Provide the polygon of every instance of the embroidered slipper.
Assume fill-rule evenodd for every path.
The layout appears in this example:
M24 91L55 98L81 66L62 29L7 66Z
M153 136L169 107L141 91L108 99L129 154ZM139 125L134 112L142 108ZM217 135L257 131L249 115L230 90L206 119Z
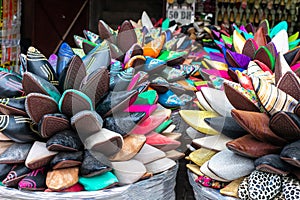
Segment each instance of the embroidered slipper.
M143 163L144 164L146 164L162 158L166 157L166 153L150 145L146 144L144 144L140 151L132 158L135 160L137 160Z
M224 135L230 138L234 139L238 138L247 134L247 131L240 126L233 117L215 117L213 118L205 118L204 121L210 126L214 129L218 131Z
M72 167L74 168L58 169L51 171L48 172L46 178L46 186L53 191L60 191L64 189L68 188L74 185L78 182L79 178L78 176L79 172L79 168L77 167Z
M89 137L95 133L101 131L103 124L103 120L100 115L96 112L94 111L84 110L79 112L71 118L71 124L78 134L80 138L83 142Z
M179 113L183 120L189 125L200 132L206 134L211 135L215 135L219 133L219 132L212 128L207 124L205 123L204 119L207 118L211 118L216 117L219 115L213 112L205 111L187 110L180 110Z
M24 116L28 115L27 114L25 110L25 104L26 96L22 96L24 97L10 98L4 98L0 99L0 112L6 115Z
M19 190L38 191L44 191L46 188L46 171L45 167L44 167L34 170L30 173L18 183L18 188Z
M57 56L58 56L56 68L56 74L59 76L64 69L65 68L67 67L73 56L75 56L75 54L70 46L65 42L63 42L60 46L58 50L58 52Z
M170 169L176 165L176 162L168 158L163 158L158 160L157 160L147 164L145 166L148 172L152 173L153 174L157 174L165 171Z
M30 118L21 116L4 115L0 115L0 119L2 123L0 125L0 133L2 134L11 140L12 140L19 143L23 143L30 142L40 139L38 133L34 124ZM8 140L3 137L2 136L2 140ZM19 134L21 130L22 134Z
M86 67L87 74L90 74L96 70L103 67L106 68L109 66L111 61L110 50L107 46L103 46L100 44L97 46L84 57L83 62Z
M104 123L104 127L119 134L123 136L123 137L129 134L134 128L136 126L140 123L145 119L146 114L142 112L128 113L125 112L121 113L116 113L111 117L109 117L105 118Z
M132 25L129 21L125 20L122 24L119 30L117 37L117 42L118 46L123 52L127 52L130 48L131 46L137 42L137 38L136 34Z
M81 165L83 160L83 152L81 151L77 151L79 152L60 152L54 156L54 157L50 162L49 166L53 169L60 169L74 167Z
M215 135L201 138L195 139L193 139L193 144L194 144L200 147L217 151L221 151L227 148L225 144L229 142L233 140L232 139L222 134L217 134L219 135Z
M108 94L101 102L97 107L96 110L102 117L106 117L110 115L119 111L123 110L128 107L134 103L138 96L138 92L135 90L131 90L133 91L112 91L108 93Z
M278 175L264 172L256 171L255 171L251 173L251 174L248 181L249 186L248 187L249 193L249 197L252 199L264 199L262 200L273 199L281 190L281 177Z
M255 163L256 170L280 175L285 176L291 172L292 167L287 163L282 160L278 154L268 154L270 155L266 155L255 160L254 165Z
M27 72L30 72L43 79L49 82L55 86L58 86L58 79L54 70L51 65L48 61L46 57L40 52L35 48L31 46L31 47L28 48L27 55Z
M88 96L78 90L70 89L64 92L59 102L59 111L69 117L71 117L78 113L79 112L85 110L94 110L94 106L91 99Z
M31 170L24 165L25 164L21 164L19 165L14 165L11 170L7 175L5 179L1 182L7 187L17 187L19 182L30 173Z
M54 135L47 141L46 146L49 151L70 151L74 152L79 151L83 149L83 145L77 133L71 130L65 130L60 132L59 132Z
M146 135L146 144L152 145L153 146L165 152L167 151L174 150L180 146L181 144L181 142L174 140L170 138L168 138L160 134L153 132L152 132Z
M232 141L227 143L226 145L228 149L239 155L251 158L257 158L270 154L277 154L281 151L282 147L281 146L277 146L267 143L262 142L258 140L250 134L248 134Z
M23 77L22 83L24 91L27 95L31 93L39 93L43 94L48 95L54 99L57 103L60 100L61 96L61 95L55 86L54 86L49 82L38 76L32 73L28 72L24 72Z
M300 155L299 151L300 145L300 140L299 140L285 146L282 150L280 154L281 159L282 159L286 162L287 162L292 165L298 167L300 167Z
M43 138L48 138L55 134L55 133L70 129L71 128L69 120L65 115L59 113L55 113L53 114L47 114L43 116L38 124L38 129L39 135Z
M164 34L162 34L162 35L155 39L145 44L144 43L143 50L144 56L148 56L154 58L158 58L164 45L166 39ZM161 61L162 59L159 58Z
M58 111L58 106L56 100L51 97L43 94L37 93L30 93L29 95L28 93L25 103L25 107L26 111L30 118L34 123L38 124L44 115L49 114L57 113Z
M204 163L212 158L217 152L217 151L212 150L204 148L199 148L201 149L198 149L190 153L189 156L190 160L194 163L201 167Z
M86 139L84 144L86 149L89 149L103 153L106 156L112 156L118 153L122 148L124 144L123 137L119 134L104 128L103 127L100 131L92 135Z
M111 172L106 172L104 173L96 176L90 177L79 177L79 183L84 186L84 190L89 191L97 191L115 186L116 185L120 182L119 181L115 175Z
M6 178L8 173L13 169L11 168L15 165L11 164L0 164L0 180L2 184L2 181Z
M86 76L82 81L79 90L89 96L92 101L93 101L93 105L98 105L99 101L106 95L109 89L109 75L108 70L104 69L105 68L101 68L94 71L94 72Z
M238 110L232 110L232 113L231 111L232 116L240 126L244 128L247 132L254 136L257 139L263 142L264 142L279 146L283 146L288 143L287 142L286 140L282 138L277 135L269 128L269 124L270 118L264 113L253 112Z
M222 182L230 182L230 181L217 176L217 175L212 172L208 167L208 165L209 161L207 161L200 167L200 171L206 176L214 180Z
M150 74L158 73L162 71L163 71L166 66L166 62L158 59L156 59L146 56L146 61L142 69L144 71Z
M147 172L146 168L143 163L142 163L139 161L131 159L132 160L120 162L112 162L112 165L114 169L114 173L118 179L120 185L124 185L131 184L136 182Z
M253 77L252 80L253 85L255 89L255 91L262 105L269 114L272 115L280 111L293 112L298 103L297 100L273 85L259 78Z
M298 116L298 115L292 113L286 112L278 112L270 118L269 126L271 130L273 130L275 134L279 135L278 136L283 138L291 142L295 141L300 139L300 120Z
M63 71L62 72L59 79L60 84L60 88L64 91L70 89L74 89L79 90L80 86L80 85L82 81L86 75L86 72L85 67L82 60L79 56L76 55L72 57L67 68Z
M146 141L146 137L143 135L139 135L131 134L126 137L125 137L123 141L123 145L120 151L114 155L112 155L109 159L112 161L126 161L131 159L139 152L140 152L144 145Z
M49 151L46 147L46 143L36 141L31 148L25 161L25 163L26 167L27 167L33 170L33 169L37 169L45 166L49 164L51 159L57 154L57 152L51 151Z
M0 97L3 98L10 98L24 96L24 91L22 85L22 77L15 73L11 73L3 71L0 71ZM24 77L23 78L24 80Z
M209 160L208 164L208 168L215 174L223 179L231 181L242 177L248 175L255 169L253 160L242 156L240 156L232 152L227 149L224 150L216 154Z

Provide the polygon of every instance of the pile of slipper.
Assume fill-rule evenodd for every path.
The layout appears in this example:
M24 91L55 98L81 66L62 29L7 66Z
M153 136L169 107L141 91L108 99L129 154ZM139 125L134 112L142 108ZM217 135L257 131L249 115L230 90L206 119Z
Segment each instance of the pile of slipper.
M186 158L192 162L186 166L194 173L194 180L201 186L219 189L221 194L242 199L299 199L300 191L300 114L299 110L300 90L300 80L299 75L300 59L299 32L289 36L287 32L288 28L287 22L283 21L271 28L267 20L262 20L256 31L251 24L239 27L234 24L229 28L221 27L211 29L211 47L206 46L205 50L208 55L204 57L201 63L200 73L207 82L208 87L201 86L200 91L196 92L199 109L195 110L183 110L179 111L182 118L189 126L187 133L201 136L193 140L193 147L197 148Z
M56 55L52 54L48 60L36 47L30 47L26 54L20 55L21 67L19 73L2 70L0 74L0 94L1 128L0 178L4 186L33 191L60 192L95 191L112 187L131 184L151 177L174 167L178 159L183 158L184 154L175 150L182 144L178 140L182 134L174 132L177 128L170 118L181 106L192 101L196 87L189 83L202 80L197 77L199 67L190 63L203 52L198 49L202 46L180 34L180 29L169 27L167 19L159 29L153 26L147 14L143 13L140 23L124 21L117 31L113 30L103 21L99 21L99 35L87 30L84 31L86 38L74 37L79 47L73 48L63 42ZM192 53L200 51L197 55Z

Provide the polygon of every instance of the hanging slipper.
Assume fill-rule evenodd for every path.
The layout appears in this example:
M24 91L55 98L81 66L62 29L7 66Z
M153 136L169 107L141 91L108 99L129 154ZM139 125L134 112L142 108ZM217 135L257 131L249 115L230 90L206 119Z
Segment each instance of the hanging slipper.
M29 47L27 53L27 72L30 72L40 77L49 82L55 86L58 86L58 79L56 74L54 70L44 55L40 53L37 49L33 47Z
M144 145L146 141L146 137L143 135L139 135L131 134L124 138L124 140L123 145L121 149L117 154L113 155L109 158L112 161L126 161L131 159L141 150Z
M57 154L57 152L51 151L49 151L46 147L46 143L36 141L31 148L25 161L25 163L26 167L27 167L33 170L33 169L37 169L45 166L49 164L51 159Z
M56 74L59 76L64 69L65 68L67 67L73 56L75 56L75 54L70 46L65 42L63 42L60 46L58 50L58 57L56 69Z
M22 85L22 79L18 74L1 71L0 74L0 90L1 88L0 97L3 98L8 98L19 97L24 95L24 93Z
M59 132L54 135L47 141L46 146L49 151L70 151L74 152L79 151L83 149L83 145L77 133L71 130L65 130L60 132Z
M86 149L91 149L91 150L103 153L106 156L112 156L118 153L122 148L124 144L123 137L119 134L115 132L109 130L103 127L100 131L92 135L86 139L84 144Z
M25 104L26 96L22 96L24 97L10 98L4 98L0 99L0 112L6 115L24 116L28 115L27 114L25 110Z
M18 183L18 188L19 190L38 191L44 191L46 188L46 169L47 168L44 167L34 170L30 173Z
M1 182L7 187L17 187L19 182L29 174L31 170L24 165L25 164L21 164L19 165L14 165L11 170L7 175L5 179Z
M46 186L50 189L54 191L59 191L70 187L74 185L78 182L79 177L78 176L79 172L79 168L77 167L72 167L74 168L58 169L51 171L48 172L46 178Z
M53 114L48 114L44 115L38 124L38 129L39 135L43 138L48 138L55 134L55 133L60 132L65 130L69 130L71 128L69 120L66 116L60 113L55 113Z
M25 103L25 108L27 113L30 118L34 123L38 124L44 115L49 114L57 113L58 111L58 105L56 101L52 98L49 96L43 94L37 93L30 93L29 95L28 93Z
M81 176L86 177L91 177L102 174L104 173L112 170L112 165L111 163L106 156L105 157L102 153L90 150L85 150L83 155L83 159L82 164L80 168L80 172Z
M77 151L79 152L60 152L54 156L54 158L50 161L49 166L53 169L60 169L74 167L81 165L83 160L83 152L81 151Z

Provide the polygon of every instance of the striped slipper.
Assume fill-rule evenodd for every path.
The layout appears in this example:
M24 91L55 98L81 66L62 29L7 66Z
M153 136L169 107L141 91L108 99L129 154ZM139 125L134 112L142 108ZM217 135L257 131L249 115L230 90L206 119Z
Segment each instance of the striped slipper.
M10 98L4 98L0 99L0 112L7 115L15 115L20 116L18 115L24 116L28 115L27 114L25 110L25 104L26 96L22 96L24 97Z

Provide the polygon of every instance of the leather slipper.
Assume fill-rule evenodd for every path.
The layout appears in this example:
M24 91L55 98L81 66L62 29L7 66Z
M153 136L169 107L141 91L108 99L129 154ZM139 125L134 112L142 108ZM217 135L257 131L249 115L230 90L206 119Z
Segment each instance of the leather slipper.
M34 170L30 173L18 183L18 188L19 190L38 191L44 191L46 188L46 169L47 168L44 167Z
M289 144L283 148L280 154L281 159L282 159L292 165L298 167L300 167L300 150L299 152L300 144L300 140L294 142Z
M300 78L293 72L291 71L287 71L279 80L277 86L280 89L284 92L288 94L297 100L300 99Z
M111 59L110 53L110 49L106 46L103 46L100 44L98 45L84 57L83 62L86 67L87 74L91 74L92 73L96 70L102 67L106 68L109 66Z
M176 165L176 162L168 158L161 158L163 159L159 159L149 163L145 165L146 168L148 172L152 173L153 174L157 174L165 171L170 169Z
M138 135L130 134L124 138L124 142L122 147L121 149L118 153L114 155L109 158L112 161L125 161L129 160L135 156L141 150L144 145L146 141L146 137L143 135Z
M47 187L52 190L55 191L60 191L64 189L68 188L74 185L78 182L79 176L78 177L79 172L79 168L77 167L72 167L74 168L58 169L54 170L47 173L46 182Z
M194 151L189 154L189 158L192 162L196 164L200 167L207 161L211 159L211 157L215 155L218 152L216 151L204 148L199 148L201 149L198 149Z
M124 144L123 137L119 134L115 132L109 130L105 128L103 128L98 132L92 135L86 139L84 144L86 149L89 149L103 153L106 156L112 156L118 153L122 148Z
M21 164L19 165L14 165L11 170L7 175L5 179L1 182L7 187L17 187L19 182L30 173L31 170L24 165L25 164Z
M60 112L68 116L69 117L71 117L81 111L86 110L94 110L94 106L91 100L88 96L81 92L77 90L69 89L64 92L59 102L59 108Z
M174 150L180 146L181 144L181 142L166 137L160 134L153 132L152 132L146 135L146 143L155 147L165 152L167 151Z
M130 48L131 46L137 42L137 37L133 27L131 23L127 20L125 20L120 27L117 37L117 42L118 46L123 52L127 52Z
M72 58L75 54L69 44L65 42L63 42L60 46L58 50L57 56L58 56L57 60L56 71L55 69L57 75L59 76L63 70L67 67Z
M28 93L25 103L25 108L27 113L31 119L31 120L37 124L38 124L44 115L49 114L57 113L58 111L58 107L57 103L54 99L49 96L43 94L37 93L30 93L29 95Z
M217 151L221 151L227 148L225 144L229 142L233 140L232 139L222 134L218 134L218 135L209 136L201 138L195 139L193 139L193 144L197 145L197 146L206 148L207 149L211 149Z
M181 152L174 150L170 150L172 151L167 151L166 153L166 157L175 161L179 160L185 157L185 154Z
M24 163L32 146L32 144L24 144L14 143L3 152L0 156L0 164L11 164L20 163Z
M131 67L127 69L126 69L123 71L122 71L115 76L114 75L113 79L110 79L110 86L109 86L111 91L125 91L129 85L131 81L134 76L135 72L135 69Z
M166 153L150 145L146 144L144 144L142 148L133 158L135 160L137 160L143 163L144 164L146 164L162 158L166 157Z
M81 165L83 160L83 152L81 151L77 151L79 152L60 152L57 154L55 156L50 162L49 166L53 169L61 169L65 168L74 167Z
M13 142L0 142L0 154L1 154L8 148L13 144L15 143Z
M77 133L71 130L65 130L60 132L59 132L54 135L47 141L46 146L49 151L70 151L74 152L79 151L83 149L83 145Z
M11 73L3 71L1 71L0 74L0 97L3 98L10 98L24 96L24 92L22 84L22 77L15 73ZM24 80L24 77L23 78Z
M25 116L27 116L27 114L25 110L25 104L26 96L22 96L24 97L10 98L6 98L0 99L0 112L7 115Z
M15 164L0 164L0 181L2 182L7 176L7 175L11 170L14 165Z
M38 125L38 131L41 137L44 138L48 138L54 135L55 133L70 129L71 128L69 120L64 114L56 113L52 114L47 114L42 117Z
M85 150L83 156L83 160L80 168L80 172L81 176L86 177L91 177L97 175L99 175L112 170L112 164L105 155L102 154L102 153L90 150Z
M105 173L91 177L79 177L79 183L84 186L84 190L89 191L98 191L100 190L109 188L114 186L118 184L119 182L119 181L115 175L111 172L105 172Z

